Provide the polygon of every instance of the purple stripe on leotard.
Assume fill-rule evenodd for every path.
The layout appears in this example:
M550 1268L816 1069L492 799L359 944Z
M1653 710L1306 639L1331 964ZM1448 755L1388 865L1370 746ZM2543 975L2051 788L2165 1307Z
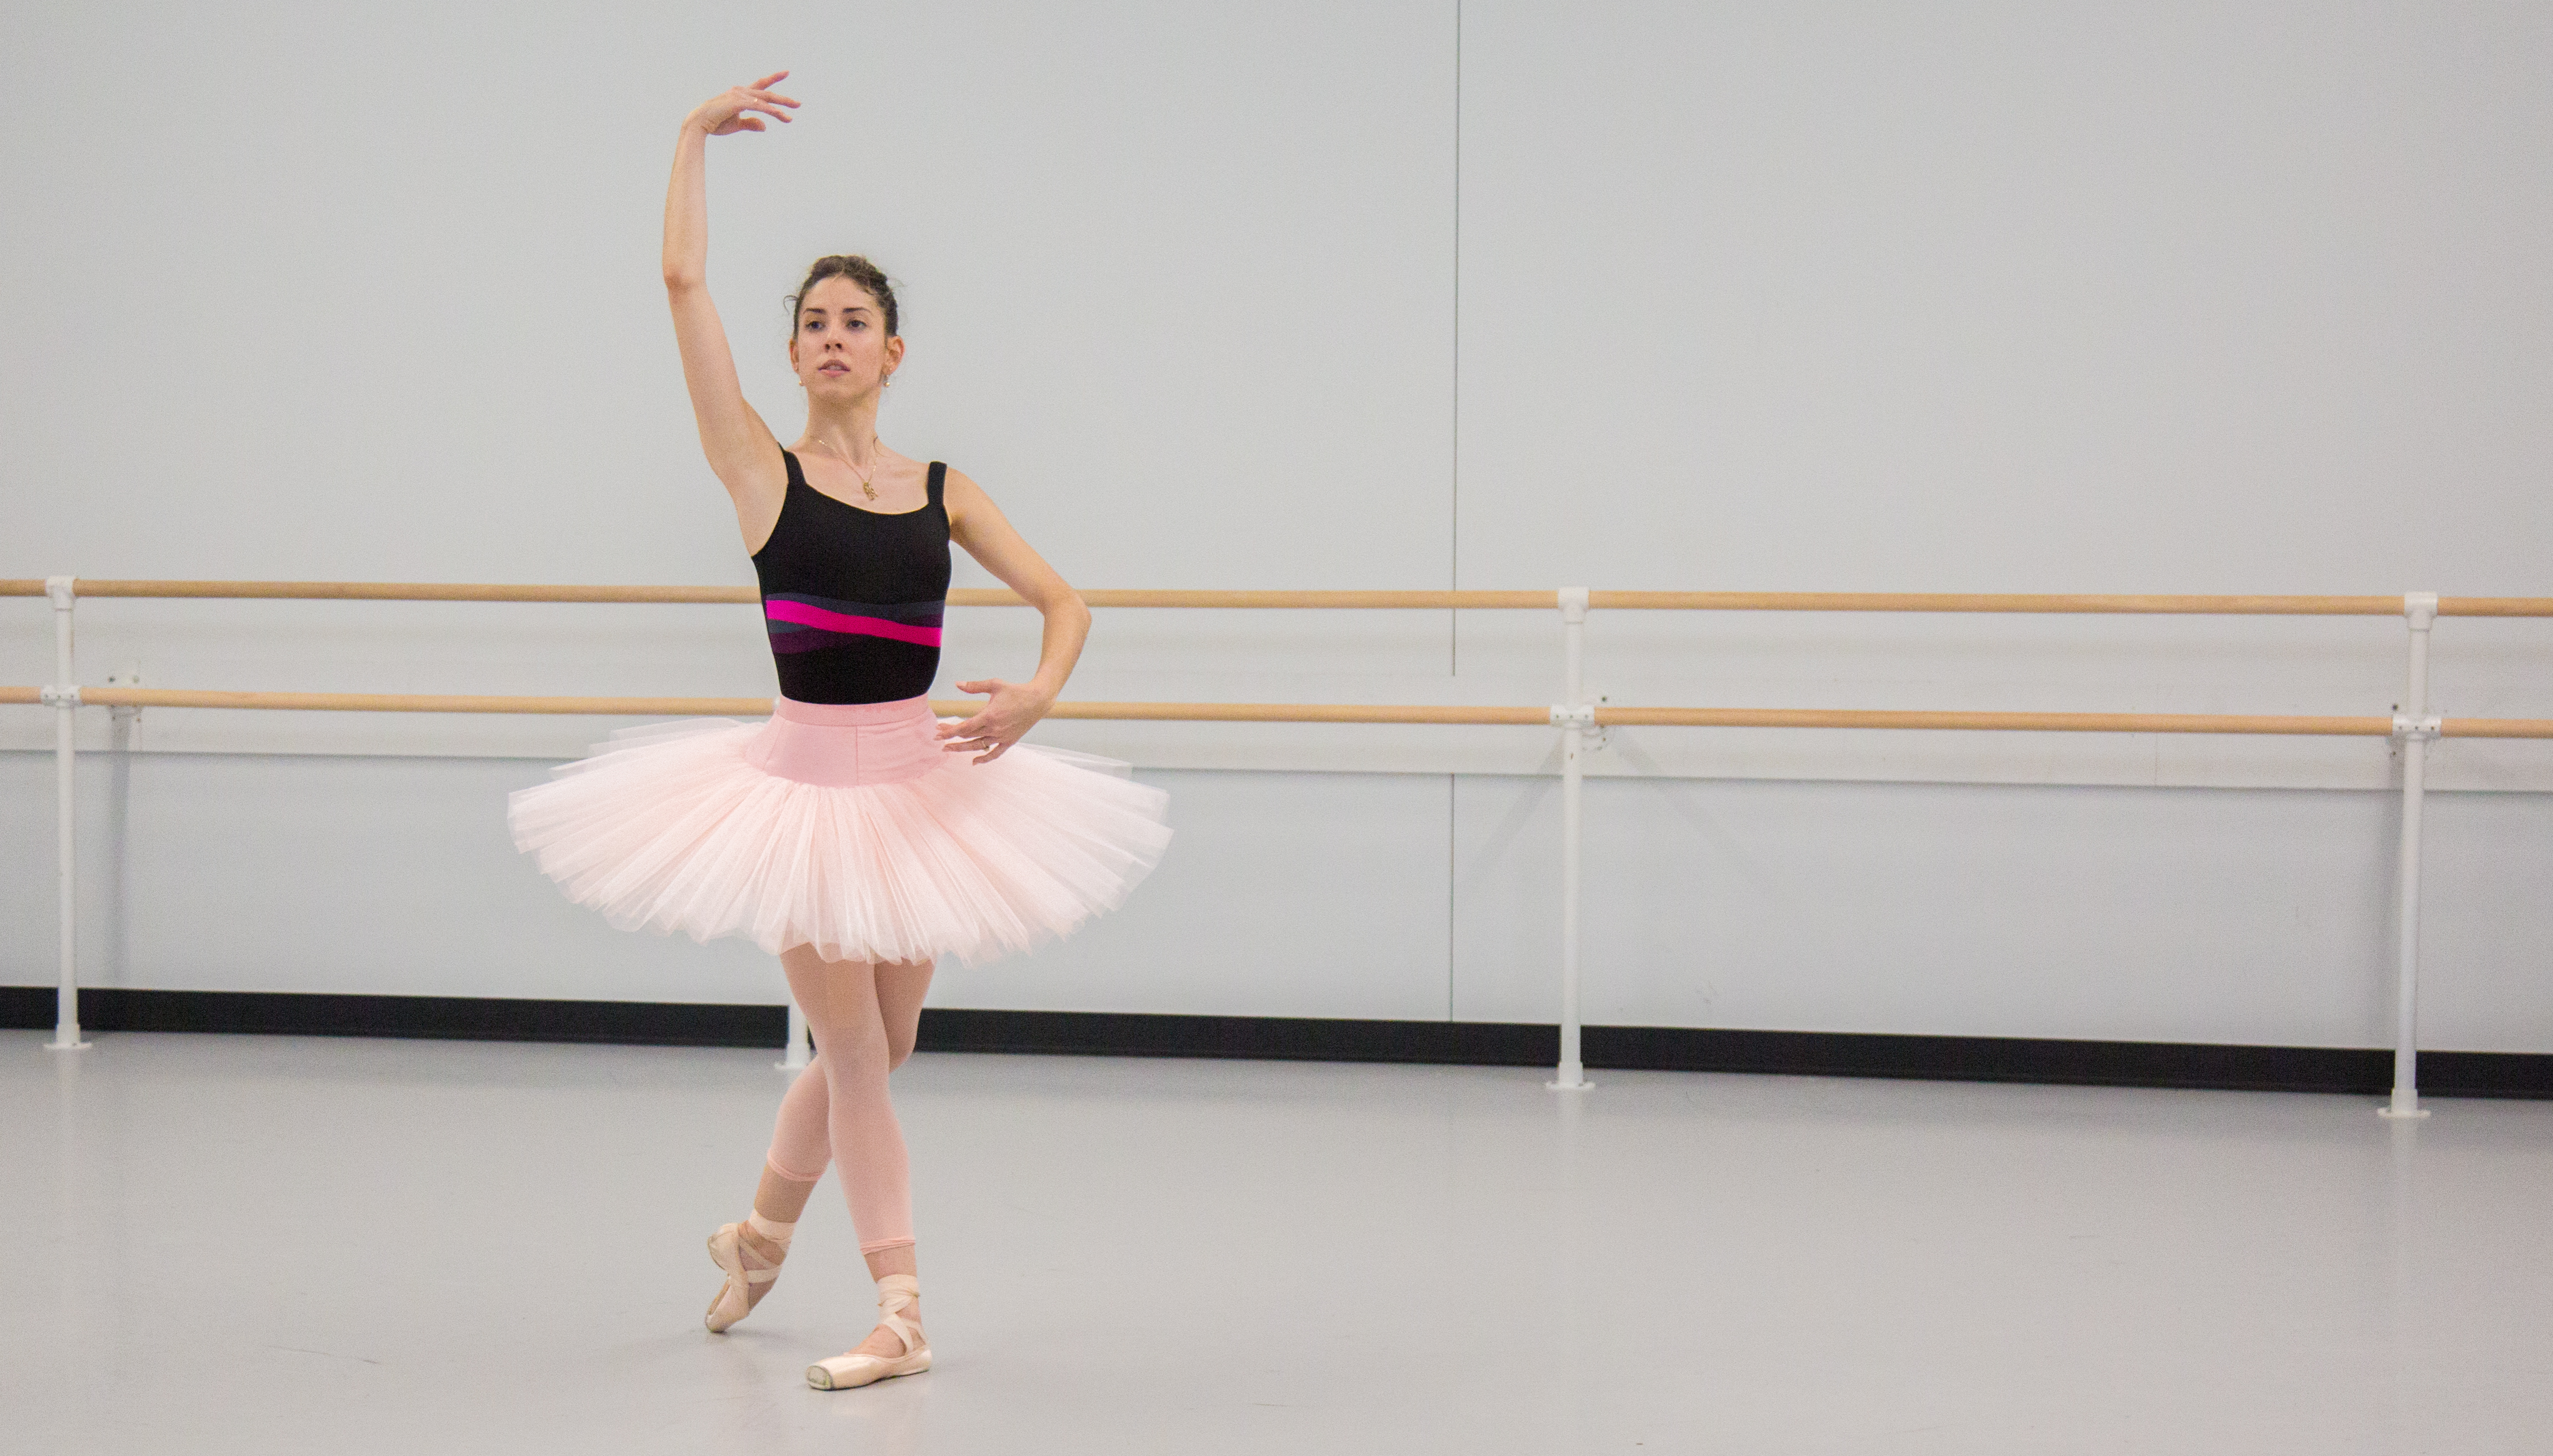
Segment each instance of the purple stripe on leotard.
M838 634L809 628L791 627L775 623L769 634L769 644L774 653L787 654L813 650L832 645L840 639Z
M939 625L926 626L894 621L880 617L836 613L800 602L785 600L772 600L765 603L767 620L837 633L867 635L934 647L942 645L943 633Z

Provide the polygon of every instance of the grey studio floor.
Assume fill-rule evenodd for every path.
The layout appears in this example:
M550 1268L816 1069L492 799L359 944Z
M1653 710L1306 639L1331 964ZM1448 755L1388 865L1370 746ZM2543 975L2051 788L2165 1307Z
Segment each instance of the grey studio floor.
M10 1253L0 1264L0 1446L29 1453L1039 1452L2539 1452L2553 1446L2553 1103L2450 1101L2421 1126L2386 1124L2359 1097L1602 1072L1592 1094L1554 1095L1530 1069L920 1055L896 1080L915 1159L925 1301L939 1369L861 1392L812 1392L799 1372L866 1330L871 1297L829 1178L774 1295L727 1337L698 1324L717 1280L701 1241L743 1207L783 1077L759 1052L108 1033L75 1056L0 1034L0 1199Z

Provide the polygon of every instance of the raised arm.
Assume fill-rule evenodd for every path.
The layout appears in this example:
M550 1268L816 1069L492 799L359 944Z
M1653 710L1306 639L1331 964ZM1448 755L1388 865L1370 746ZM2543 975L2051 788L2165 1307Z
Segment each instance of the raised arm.
M968 720L939 728L945 751L979 752L978 764L998 757L1051 710L1072 671L1087 635L1091 618L1086 605L1054 568L1033 550L974 481L953 470L948 473L944 501L949 518L951 539L1043 615L1044 626L1039 667L1030 684L1017 685L993 678L954 684L962 693L989 694L992 700Z
M784 71L726 91L696 108L682 123L669 185L664 226L663 272L685 378L708 463L732 497L748 545L768 535L786 489L786 474L774 435L743 397L727 338L707 287L706 142L711 137L766 129L762 114L787 122L797 102L767 89L788 74Z

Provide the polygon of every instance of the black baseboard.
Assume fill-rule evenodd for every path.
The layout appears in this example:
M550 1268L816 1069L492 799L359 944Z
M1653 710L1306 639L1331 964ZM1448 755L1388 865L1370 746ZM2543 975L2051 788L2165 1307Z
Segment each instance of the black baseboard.
M1611 1026L1587 1026L1582 1032L1582 1057L1587 1067L2041 1083L2383 1094L2391 1086L2390 1049L2343 1049ZM930 1050L1146 1057L1188 1057L1550 1066L1559 1059L1558 1029L1550 1025L951 1010L925 1010L919 1045ZM2422 1052L2419 1084L2424 1095L2553 1098L2553 1054Z
M79 1017L83 1031L187 1032L712 1047L780 1046L786 1039L786 1010L777 1006L310 993L186 991L99 987L80 990ZM54 1027L56 993L53 987L0 987L0 1028Z
M1583 1055L1588 1067L2162 1087L2380 1094L2389 1087L2391 1053L2386 1050L1594 1026L1584 1028ZM84 1031L200 1032L726 1047L779 1047L787 1034L784 1008L749 1005L91 988L80 995ZM927 1009L919 1033L924 1051L1400 1063L1537 1066L1557 1062L1558 1030L1551 1025ZM2553 1098L2553 1055L2440 1051L2420 1055L2421 1090L2425 1095ZM52 987L0 987L0 1028L47 1029L55 1023Z

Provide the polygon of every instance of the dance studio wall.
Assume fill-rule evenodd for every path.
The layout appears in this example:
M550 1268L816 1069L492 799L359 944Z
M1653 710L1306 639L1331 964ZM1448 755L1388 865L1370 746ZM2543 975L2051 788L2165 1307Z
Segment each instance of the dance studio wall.
M804 120L713 149L713 282L763 413L794 429L781 298L816 253L862 248L902 278L913 352L884 421L890 442L968 469L1075 582L1090 586L1551 587L2540 594L2553 504L2553 304L2539 245L2553 224L2553 18L2528 5L1546 5L1447 4L1013 7L80 5L16 14L1 64L24 118L5 183L0 575L749 583L729 515L698 458L653 273L663 173L681 111L724 83L787 64ZM1591 793L1590 1018L1667 1024L2342 1044L2384 1040L2391 763L2383 743L1649 731L1613 733ZM107 985L777 1000L760 956L614 935L559 901L503 844L500 796L612 727L605 722L151 712L134 754L88 765L92 972ZM944 1004L1469 1019L1547 1018L1556 904L1550 734L1534 731L1054 724L1050 739L1129 756L1175 791L1180 842L1124 916L1037 961L949 973ZM1598 616L1590 683L1623 703L2384 713L2399 691L2399 623L2332 621ZM750 695L771 689L752 614L734 609L91 602L80 610L83 677L136 671L152 686ZM1557 625L1544 615L1105 614L1075 694L1106 698L1543 703L1557 695ZM2553 911L2542 906L2553 750L2456 742L2438 752L2429 953L2438 1046L2553 1051ZM2 981L50 980L47 724L35 709L0 709ZM2438 632L2438 701L2457 715L2544 716L2553 627L2453 620ZM949 675L1026 674L1034 623L991 610L957 615ZM49 621L0 602L0 681L49 675Z

